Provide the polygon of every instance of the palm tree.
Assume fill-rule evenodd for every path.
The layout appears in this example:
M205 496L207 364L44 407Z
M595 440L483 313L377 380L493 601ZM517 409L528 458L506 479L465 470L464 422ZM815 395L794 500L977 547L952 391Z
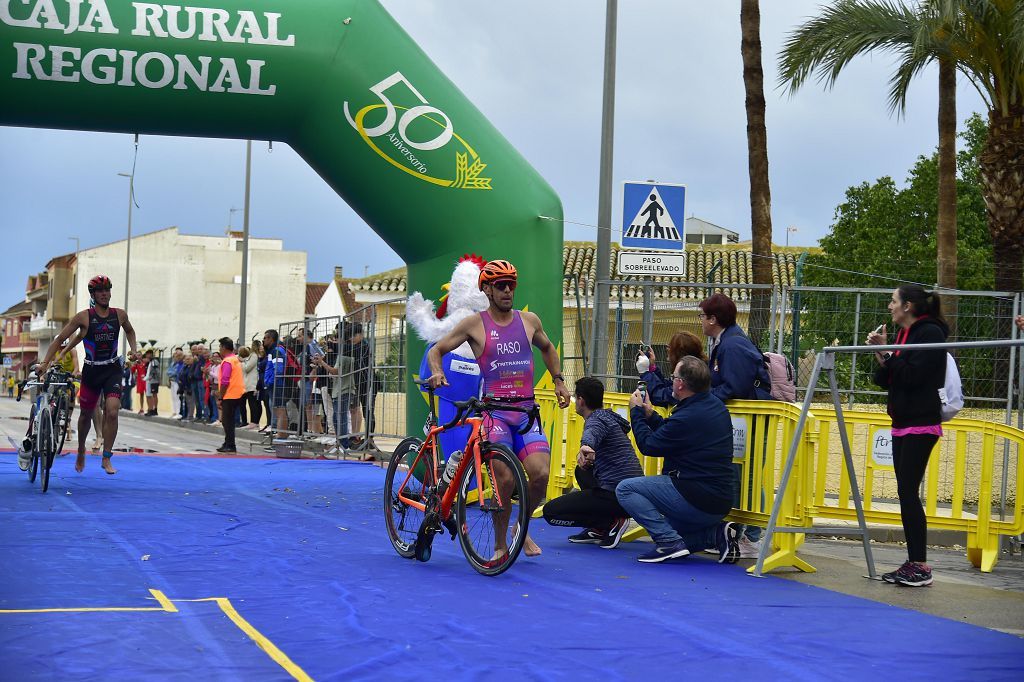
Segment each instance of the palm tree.
M758 0L741 0L741 50L747 123L748 164L750 191L752 244L752 271L754 284L772 284L772 235L771 206L765 118L766 104L764 97L759 5ZM752 295L748 332L757 344L767 326L769 309L767 290L755 290Z
M878 49L896 52L900 60L890 83L889 97L892 110L904 110L909 82L928 64L937 60L940 68L940 174L946 174L939 187L946 190L939 203L949 209L949 192L954 191L955 179L950 177L955 162L943 158L943 150L953 151L955 110L948 106L953 94L953 68L968 78L988 105L989 134L980 158L982 182L994 253L996 289L1014 291L1024 288L1024 4L1017 0L926 0L911 7L889 0L840 0L790 35L780 55L781 81L796 91L813 72L828 85L832 85L845 65L855 56ZM955 242L955 222L946 212L939 221L938 246L943 249ZM955 255L939 252L940 274Z
M989 109L989 134L979 159L990 234L993 241L996 289L1004 291L1024 290L1024 4L1017 0L936 0L944 22L952 24L954 29L948 39L935 39L929 47L945 49L940 55L955 62L957 69L967 77L979 92Z
M890 111L905 112L907 91L912 78L937 56L921 49L925 36L945 36L950 32L943 24L937 7L932 3L913 8L885 0L841 0L823 11L822 15L805 23L789 36L780 55L780 81L789 85L791 91L795 91L813 74L828 87L833 86L843 68L856 56L877 50L895 52L899 58L898 66L890 81L889 97ZM938 118L939 136L937 240L938 284L955 290L957 284L955 139L956 135L955 66L949 58L939 58L939 107Z

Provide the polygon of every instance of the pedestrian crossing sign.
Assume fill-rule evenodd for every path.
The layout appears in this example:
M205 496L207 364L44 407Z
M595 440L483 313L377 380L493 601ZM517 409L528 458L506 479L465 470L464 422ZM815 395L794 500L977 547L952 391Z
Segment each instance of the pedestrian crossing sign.
M682 251L684 247L684 234L686 189L685 185L649 182L625 182L623 198L623 220L621 244L623 248L640 248L648 250Z

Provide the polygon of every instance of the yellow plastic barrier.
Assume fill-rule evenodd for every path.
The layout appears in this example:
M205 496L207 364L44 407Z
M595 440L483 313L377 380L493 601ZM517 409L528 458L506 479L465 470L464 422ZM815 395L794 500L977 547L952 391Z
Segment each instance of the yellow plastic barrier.
M998 559L1000 536L1024 533L1024 500L1019 493L1024 487L1024 431L998 423L959 418L942 425L945 432L927 469L923 496L929 528L965 532L968 560L984 572L990 572ZM799 405L774 401L731 401L727 404L734 422L735 462L739 467L742 503L729 514L729 520L766 527L775 495L778 479L800 412ZM839 442L834 409L817 407L809 416L778 523L779 527L812 527L814 518L857 519ZM891 459L886 461L886 442L891 421L884 413L843 410L843 414L863 492L866 522L901 526ZM559 410L552 391L537 391L543 422L552 447L547 495L550 500L572 489L584 420L571 409ZM780 532L773 537L773 553L765 560L764 572L789 565L808 572L815 569L796 555L805 535ZM1009 445L1008 489L1016 493L1005 509L1005 521L991 504L1000 486L1003 445ZM628 418L628 394L605 393L605 406ZM662 459L640 457L646 476L660 473ZM646 533L637 527L624 538L630 541ZM656 408L664 417L668 410Z
M962 531L967 534L967 555L972 564L985 572L990 572L998 559L1000 535L1017 535L1024 532L1024 505L1020 493L1024 485L1024 431L994 422L957 418L943 424L944 434L932 454L925 477L923 498L929 528ZM863 490L865 517L868 523L902 525L896 498L894 469L891 465L890 421L887 414L844 410L843 415ZM851 501L849 480L839 463L841 459L835 409L815 408L813 421L807 422L814 448L815 472L812 516L856 520L856 513ZM995 493L1001 486L1001 476L995 476L997 462L1002 467L1004 443L1008 443L1010 452L1008 490L1014 492L1013 503L1006 505L1006 520L998 520L999 511L992 506ZM965 510L965 504L978 510L974 513Z
M733 462L739 467L741 504L728 515L730 520L765 527L773 504L778 475L784 462L786 447L791 441L800 412L799 405L774 401L730 401L728 408L733 419L735 447ZM572 408L559 410L552 391L537 390L536 396L541 409L541 416L551 447L551 454L547 498L552 500L574 488L574 475L584 421ZM779 526L809 527L813 484L810 468L804 462L813 461L802 455L794 466L794 483L785 494ZM764 571L791 565L809 573L816 569L795 555L804 538L803 534L779 533L773 539L773 553L766 559ZM605 406L628 418L628 394L605 392ZM660 474L663 460L659 458L640 457L645 475ZM647 534L642 528L635 528L623 538L628 541ZM661 414L667 417L668 409L655 408ZM805 435L804 445L809 452L810 441Z

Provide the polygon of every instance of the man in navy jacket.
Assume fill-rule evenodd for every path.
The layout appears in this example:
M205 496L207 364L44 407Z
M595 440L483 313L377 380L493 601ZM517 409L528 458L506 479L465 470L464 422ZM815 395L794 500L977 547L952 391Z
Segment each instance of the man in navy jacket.
M709 393L710 377L707 365L698 358L686 356L679 361L672 376L673 394L678 402L667 420L655 413L647 397L635 391L630 400L632 429L638 448L645 456L665 458L661 475L626 479L617 485L616 494L622 507L647 530L656 544L652 550L638 557L638 561L652 563L680 557L709 548L719 549L719 562L735 563L739 552L734 524L722 522L732 507L734 482L732 428L731 418L723 403Z

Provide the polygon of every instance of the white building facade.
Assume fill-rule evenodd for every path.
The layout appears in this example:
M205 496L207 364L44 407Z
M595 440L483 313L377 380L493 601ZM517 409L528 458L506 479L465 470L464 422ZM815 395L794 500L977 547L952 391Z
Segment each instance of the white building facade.
M241 233L231 232L224 236L202 236L181 234L176 226L132 238L129 299L127 309L139 341L154 341L155 347L166 349L204 338L210 341L225 336L235 339L239 332L242 256ZM282 239L250 238L246 324L246 341L254 337L261 338L265 329L276 328L283 321L301 319L304 311L307 258L306 252L284 251ZM88 281L98 273L111 278L113 284L111 302L112 307L125 308L126 241L122 241L82 250L78 254L71 308L76 311L89 307Z

